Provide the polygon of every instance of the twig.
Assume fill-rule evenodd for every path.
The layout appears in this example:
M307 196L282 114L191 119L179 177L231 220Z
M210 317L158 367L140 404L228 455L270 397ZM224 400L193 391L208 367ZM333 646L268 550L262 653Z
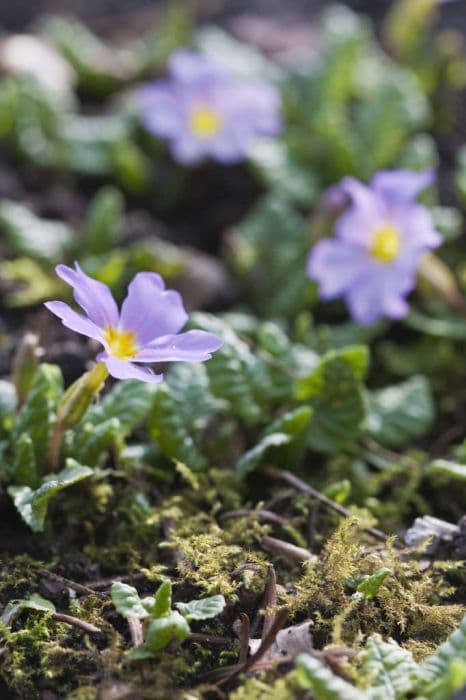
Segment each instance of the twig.
M233 680L239 675L250 670L259 670L261 667L261 660L268 650L273 644L278 633L285 623L288 616L288 609L284 608L276 615L273 625L255 653L244 663L238 663L227 667L219 668L205 675L204 678L219 685L223 685ZM272 664L276 664L275 660L264 664L264 668Z
M262 642L266 637L272 628L276 617L276 613L273 609L276 607L277 601L276 574L273 565L270 565L268 571L268 578L264 596L264 608L265 612L264 616L264 620L261 638ZM269 609L272 609L271 614L266 614Z
M241 613L240 616L241 624L239 637L240 643L239 663L244 664L246 663L249 651L250 631L250 621L248 615L245 613Z
M76 617L61 613L54 612L50 615L54 620L79 628L88 633L93 634L102 633L101 629L90 623L84 621Z
M55 573L50 571L47 569L42 567L38 567L37 571L41 575L49 578L53 580L58 581L66 587L70 588L78 593L89 595L96 595L96 591L86 585L80 584ZM107 595L101 593L97 595Z
M348 509L332 500L290 472L271 468L267 470L270 475L274 477L282 480L314 498L333 510L346 518L352 517L352 513ZM380 541L386 542L388 538L386 534L376 528L369 526L363 526L364 530Z
M260 544L262 548L276 555L280 556L297 563L301 563L309 560L313 557L312 553L305 549L276 538L268 536L264 536L261 540Z
M261 641L260 645L256 652L247 659L243 666L232 673L224 682L229 682L240 674L252 669L256 663L260 661L273 644L277 634L283 627L288 616L288 609L284 608L277 613L274 621L267 634Z

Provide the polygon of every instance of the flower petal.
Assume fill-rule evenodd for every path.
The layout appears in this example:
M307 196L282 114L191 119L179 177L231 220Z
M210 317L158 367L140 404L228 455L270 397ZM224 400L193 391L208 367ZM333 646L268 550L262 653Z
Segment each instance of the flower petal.
M110 356L105 353L100 353L97 357L97 361L103 361L106 365L110 375L117 379L138 379L142 381L153 383L157 383L163 381L163 374L153 374L150 369L134 365L130 362L118 359L114 357Z
M347 193L351 199L353 204L360 212L362 216L366 216L372 218L379 215L380 211L380 203L377 197L371 189L365 184L350 176L343 178L340 184L341 189Z
M410 204L412 205L397 206L394 218L397 226L403 235L403 258L405 259L413 255L418 257L427 250L433 249L441 245L443 239L440 233L436 231L432 216L427 208L419 204Z
M386 208L382 200L378 197L364 184L351 177L345 177L340 184L341 190L351 197L352 203L336 222L335 227L336 237L349 243L362 245L368 247L371 242L373 232L386 217Z
M223 344L223 340L214 334L200 330L192 330L181 334L162 337L143 348L133 360L135 362L195 361L203 361L207 360L211 357L211 353L219 349Z
M188 318L181 296L178 292L171 290L165 290L162 278L154 272L139 272L133 279L128 288L128 294L122 305L119 328L133 332L137 335L138 346L142 347L159 337L176 333L184 326Z
M188 49L181 49L171 55L168 64L170 76L176 80L184 83L189 87L196 83L200 83L227 79L225 72L221 66L215 61L207 56Z
M204 158L209 155L208 141L197 139L191 135L185 126L184 131L171 140L170 147L170 151L174 159L179 163L186 165L190 165L198 163Z
M205 148L209 155L217 161L226 165L236 163L244 159L247 146L252 139L250 138L240 140L231 133L224 132L215 139L206 144Z
M386 200L388 204L394 203L407 202L414 200L421 191L431 185L435 178L435 174L433 170L429 170L418 172L407 170L392 170L390 171L380 171L374 176L371 182L371 186L375 192Z
M84 310L91 321L99 327L103 329L110 325L117 326L119 317L118 308L110 290L105 284L91 278L83 272L78 263L75 263L75 270L65 265L57 265L56 270L57 274L68 284L73 287L73 295L75 300Z
M175 89L166 81L150 83L138 91L138 100L143 122L146 129L158 136L169 138L177 138L180 132L185 129L185 121Z
M45 303L46 308L61 319L64 326L74 331L102 342L102 333L100 328L87 318L73 310L68 304L60 301L51 301Z
M233 93L230 89L222 102L228 106L233 128L238 131L247 132L252 136L262 135L267 136L277 136L282 129L282 122L280 114L281 102L280 93L275 86L264 82L257 82L237 86Z
M392 266L388 269L384 269L381 265L375 265L366 275L358 280L345 296L352 318L361 325L371 325L382 317L387 316L394 319L402 318L408 312L409 306L403 299L412 289L415 284L415 271Z
M308 261L307 271L310 278L319 284L319 293L322 299L332 299L341 295L351 286L364 270L368 263L367 252L364 248L335 239L325 239L318 242L311 251Z

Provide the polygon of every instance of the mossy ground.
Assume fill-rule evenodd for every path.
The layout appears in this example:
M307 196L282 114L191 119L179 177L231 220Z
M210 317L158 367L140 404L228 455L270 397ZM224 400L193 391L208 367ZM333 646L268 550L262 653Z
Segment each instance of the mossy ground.
M215 472L186 479L179 474L155 496L157 503L148 515L128 504L125 480L113 486L105 512L100 510L100 489L82 488L66 506L68 512L81 514L63 533L56 529L65 514L58 509L52 514L49 533L40 540L44 556L16 554L3 561L0 578L0 608L12 600L38 592L54 601L58 609L97 626L101 631L96 635L54 620L51 615L32 611L22 613L10 627L0 627L1 676L12 698L42 698L47 690L69 700L91 700L110 697L149 698L218 698L248 699L301 697L291 664L271 664L260 672L227 680L232 671L218 672L237 663L241 645L233 630L241 612L249 617L255 636L260 635L264 596L271 565L277 577L277 600L268 615L287 607L287 625L313 619L313 646L318 650L331 645L358 651L369 634L376 632L395 639L419 660L431 653L458 624L465 611L464 562L430 561L397 546L398 540L376 543L364 528L364 521L356 517L344 518L322 507L314 523L319 543L311 547L313 558L300 564L270 553L260 544L266 534L291 542L282 525L262 521L252 509L246 517L222 517L222 513L243 507L254 508L245 485L234 480L230 473ZM141 593L152 593L164 575L173 581L175 600L223 592L229 605L220 618L194 625L192 632L212 638L194 637L180 646L171 646L151 661L130 662L126 656L131 644L127 622L116 614L109 595L111 579L120 578L136 586ZM274 482L264 483L263 501L276 500L275 512L286 520L286 527L303 546L308 542L308 523L317 501L296 492L285 492ZM355 600L352 580L386 566L392 571L373 600ZM357 655L344 673L351 674L357 666Z

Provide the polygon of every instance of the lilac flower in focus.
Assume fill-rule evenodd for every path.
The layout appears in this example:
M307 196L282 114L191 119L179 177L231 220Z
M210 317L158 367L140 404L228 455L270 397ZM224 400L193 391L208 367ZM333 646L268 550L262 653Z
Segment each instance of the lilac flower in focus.
M108 286L85 274L76 262L75 269L62 265L57 265L56 272L67 283L73 287L74 298L86 315L77 312L64 302L52 301L45 304L48 309L62 320L64 326L100 342L105 349L97 356L97 360L105 363L110 374L117 379L138 379L150 382L160 382L163 378L163 374L153 374L147 367L140 367L138 363L147 363L173 361L204 361L210 358L212 353L222 347L223 341L215 335L201 330L192 330L179 334L188 319L180 294L172 290L166 290L162 278L157 274L150 272L141 272L135 275L128 288L128 292L120 312Z
M319 284L320 298L327 300L344 297L353 319L362 325L370 325L383 316L399 320L410 310L405 298L414 287L419 260L423 253L440 245L442 239L434 226L429 210L415 201L419 192L431 184L434 176L431 171L417 173L405 170L377 172L368 187L352 177L345 177L339 186L352 202L335 224L335 238L319 241L311 251L308 262L308 276Z
M169 79L146 84L139 92L139 103L144 125L153 134L168 141L173 157L181 164L194 164L207 156L225 164L234 163L244 158L249 146L260 136L274 136L281 130L279 93L272 85L260 82L239 83L213 60L192 51L180 50L172 55L169 62Z

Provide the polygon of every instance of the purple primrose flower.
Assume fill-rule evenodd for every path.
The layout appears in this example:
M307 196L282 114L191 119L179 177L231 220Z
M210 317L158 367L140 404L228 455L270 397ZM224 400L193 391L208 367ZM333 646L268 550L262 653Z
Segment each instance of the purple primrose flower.
M163 374L154 374L146 367L140 367L138 363L147 363L173 361L204 361L210 359L211 353L222 347L223 341L214 334L200 330L192 330L179 334L188 319L180 294L172 290L166 290L162 278L157 274L150 272L138 272L129 285L128 292L120 312L108 286L84 274L77 262L74 269L64 265L57 265L56 273L73 288L74 298L87 315L79 314L63 301L50 301L44 305L62 320L64 326L100 342L106 349L97 356L97 360L105 363L110 374L117 379L138 379L150 382L160 382L163 378Z
M140 89L138 98L143 122L148 131L169 142L172 155L181 164L194 164L207 156L225 164L234 163L244 158L250 145L260 136L273 136L279 133L281 128L279 91L270 84L259 82L241 83L210 58L188 50L180 50L171 55L169 62L169 79L152 82Z
M383 316L399 320L410 310L405 298L414 287L419 260L423 253L440 245L442 238L436 230L429 210L415 201L418 193L432 183L434 176L431 171L415 172L403 170L377 172L368 187L352 177L345 177L339 186L352 202L335 223L335 238L321 240L311 250L307 268L309 277L319 284L320 298L327 300L344 297L353 319L361 325L370 325Z

